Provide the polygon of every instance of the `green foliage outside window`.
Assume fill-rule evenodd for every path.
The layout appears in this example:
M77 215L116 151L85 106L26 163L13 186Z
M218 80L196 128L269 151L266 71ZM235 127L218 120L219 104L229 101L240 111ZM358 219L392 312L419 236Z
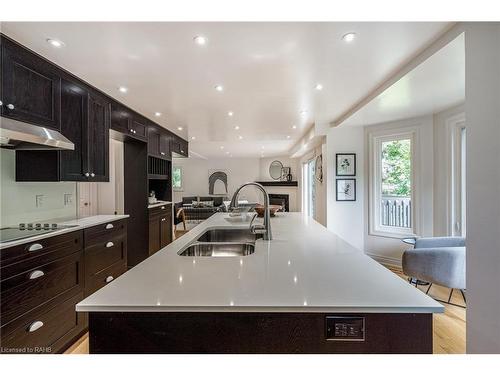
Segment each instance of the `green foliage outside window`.
M182 171L180 167L173 167L172 176L172 187L175 189L181 189L182 187Z
M382 142L382 195L387 195L409 197L411 196L411 141L408 139L386 142Z

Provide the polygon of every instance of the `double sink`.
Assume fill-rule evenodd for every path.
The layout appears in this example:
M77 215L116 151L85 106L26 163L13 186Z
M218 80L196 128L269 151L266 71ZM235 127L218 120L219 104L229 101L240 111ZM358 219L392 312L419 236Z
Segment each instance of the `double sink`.
M209 229L203 233L192 243L177 255L181 256L224 257L234 257L245 256L253 254L255 250L255 241L262 236L254 233L248 229Z

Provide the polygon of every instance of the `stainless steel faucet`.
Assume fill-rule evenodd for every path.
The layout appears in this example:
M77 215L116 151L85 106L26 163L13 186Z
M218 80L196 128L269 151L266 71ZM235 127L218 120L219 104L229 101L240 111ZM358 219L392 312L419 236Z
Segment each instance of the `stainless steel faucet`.
M250 225L251 233L263 234L263 240L272 240L272 236L270 220L269 202L269 198L268 194L265 189L261 184L254 182L247 182L239 187L235 192L233 196L230 204L230 208L238 208L238 195L241 189L247 186L251 185L255 186L260 190L261 190L264 196L264 220L263 225L257 225L259 224L252 225L253 219Z

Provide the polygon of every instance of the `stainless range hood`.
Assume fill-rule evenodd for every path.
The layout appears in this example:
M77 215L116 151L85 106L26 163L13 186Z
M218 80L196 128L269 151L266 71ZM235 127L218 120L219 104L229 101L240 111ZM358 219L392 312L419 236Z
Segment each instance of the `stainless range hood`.
M60 133L54 130L18 121L3 117L0 117L0 147L16 150L74 150L74 144Z

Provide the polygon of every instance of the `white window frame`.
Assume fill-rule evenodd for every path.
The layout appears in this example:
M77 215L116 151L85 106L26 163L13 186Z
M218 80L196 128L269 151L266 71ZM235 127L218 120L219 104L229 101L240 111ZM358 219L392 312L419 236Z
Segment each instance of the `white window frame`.
M173 183L172 186L173 190L176 191L183 191L183 170L182 166L173 166L172 169L172 174L173 176L173 172L174 168L178 168L180 171L181 179L180 177L181 186L179 187L173 187Z
M465 218L465 211L466 207L463 206L465 192L462 191L462 186L463 172L466 166L462 164L462 129L466 128L466 124L465 113L461 113L446 119L447 141L448 172L447 181L447 233L451 236L465 236L466 225Z
M420 203L418 197L419 190L418 169L419 131L418 127L407 127L400 129L391 129L373 132L369 136L369 232L370 235L394 238L401 238L407 236L415 236L419 233L420 225ZM380 200L382 184L381 183L382 166L381 159L382 143L390 141L402 140L404 139L410 139L411 145L411 202L412 206L411 219L412 227L410 228L387 226L381 224Z

